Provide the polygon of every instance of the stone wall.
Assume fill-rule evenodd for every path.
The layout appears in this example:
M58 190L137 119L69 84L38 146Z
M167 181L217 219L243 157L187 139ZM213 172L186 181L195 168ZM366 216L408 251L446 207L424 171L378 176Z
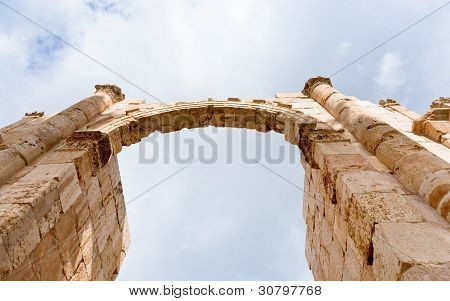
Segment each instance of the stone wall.
M145 104L142 100L125 99L119 88L110 85L98 86L95 95L54 116L32 113L16 123L0 130L0 280L115 280L130 242L117 156L123 147L136 143L157 130L162 133L209 126L244 128L265 132L272 130L285 135L286 141L299 147L305 174L303 215L307 228L305 255L316 280L450 280L450 225L449 221L450 177L450 150L437 139L429 139L413 126L420 117L402 107L394 107L392 100L380 106L343 95L333 88L329 79L319 77L308 80L303 93L281 93L270 99L245 99L233 98L169 104Z

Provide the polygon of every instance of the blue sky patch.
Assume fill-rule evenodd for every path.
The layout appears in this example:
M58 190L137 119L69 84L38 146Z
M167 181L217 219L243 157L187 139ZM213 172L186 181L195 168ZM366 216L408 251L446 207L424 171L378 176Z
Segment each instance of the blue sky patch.
M55 37L50 35L36 37L34 45L33 43L34 50L31 54L29 60L28 69L32 71L37 71L45 69L54 62L56 61L59 52L64 46L63 42Z

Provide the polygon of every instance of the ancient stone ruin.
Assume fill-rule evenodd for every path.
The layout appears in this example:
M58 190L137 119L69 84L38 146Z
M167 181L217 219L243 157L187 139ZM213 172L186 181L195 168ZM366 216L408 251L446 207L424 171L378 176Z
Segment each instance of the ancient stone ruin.
M155 131L163 133L207 126L245 128L264 132L273 131L283 134L288 142L297 145L301 151L301 163L305 170L303 214L307 227L305 255L316 280L450 280L450 102L448 98L440 98L433 103L429 111L422 117L391 100L384 100L378 105L342 94L333 88L330 79L319 77L308 80L302 93L281 93L270 99L241 99L235 98L166 104L146 104L141 100L126 99L119 88L111 85L98 85L94 95L55 115L46 116L41 112L30 113L17 122L0 129L0 280L113 280L117 275L130 243L125 206L117 157L122 148L138 142Z

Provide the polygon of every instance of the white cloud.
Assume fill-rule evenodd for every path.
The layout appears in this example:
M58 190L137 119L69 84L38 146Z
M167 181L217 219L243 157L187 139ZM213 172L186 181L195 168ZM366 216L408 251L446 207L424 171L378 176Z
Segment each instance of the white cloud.
M398 22L409 24L437 5L439 1L428 1L409 6L407 1L346 2L237 0L223 1L129 1L15 0L8 3L90 55L165 101L235 96L270 97L275 93L301 90L305 80L314 75L326 75L357 57L376 43L391 35ZM202 275L213 274L219 279L222 267L234 270L223 276L235 279L269 279L271 275L286 279L307 279L310 275L303 258L304 224L301 218L301 193L262 169L235 162L231 167L221 165L190 167L137 202L129 210L132 235L132 252L126 260L123 277L162 279L191 279L197 277L199 252L218 267L217 271L202 271ZM93 92L95 83L112 83L121 86L127 96L154 101L145 94L67 46L57 50L54 56L37 71L29 72L30 58L36 58L36 42L49 34L3 7L0 11L0 54L1 126L17 121L26 111L45 110L48 114L60 111ZM346 93L373 100L380 98L379 94L402 93L401 85L421 86L413 96L417 99L430 99L450 93L448 49L450 26L445 14L437 14L403 35L396 49L417 60L407 61L398 54L388 50L391 44L384 46L386 53L378 63L374 53L340 73L333 81L336 88ZM127 198L133 197L152 184L184 166L173 164L138 165L137 152L129 149L121 154L120 163ZM284 162L270 167L301 184L299 164L292 166ZM246 229L249 238L228 232ZM275 149L286 142L280 137L272 142ZM189 131L182 134L199 139L197 131ZM227 241L213 240L219 235L225 236ZM205 270L212 267L207 260L202 266ZM228 140L221 138L218 145L223 147ZM386 16L381 26L379 20L380 13ZM192 229L187 236L179 229ZM180 245L188 245L187 250L179 250ZM374 81L372 70L376 70L377 74ZM378 89L371 89L374 82Z
M376 83L388 94L394 93L394 90L400 87L405 84L406 80L406 75L403 69L404 63L399 55L395 53L391 52L386 52L380 61L378 68L378 73L375 79Z

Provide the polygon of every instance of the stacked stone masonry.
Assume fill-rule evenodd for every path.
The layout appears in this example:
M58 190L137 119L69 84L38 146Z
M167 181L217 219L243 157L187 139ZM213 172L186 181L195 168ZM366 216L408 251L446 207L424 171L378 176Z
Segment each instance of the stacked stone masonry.
M298 146L301 152L301 163L305 171L303 202L303 215L307 228L305 256L316 280L450 280L450 151L448 147L449 107L445 99L434 102L429 112L422 117L391 100L383 101L379 105L346 96L334 89L329 79L319 77L308 80L302 93L280 93L270 99L245 99L233 98L169 104L148 104L136 99L126 99L119 88L109 85L98 85L94 95L53 116L32 112L19 121L0 130L0 280L114 280L131 242L117 157L123 146L133 145L156 131L163 133L207 126L244 128L264 132L273 131L284 134L286 141Z

